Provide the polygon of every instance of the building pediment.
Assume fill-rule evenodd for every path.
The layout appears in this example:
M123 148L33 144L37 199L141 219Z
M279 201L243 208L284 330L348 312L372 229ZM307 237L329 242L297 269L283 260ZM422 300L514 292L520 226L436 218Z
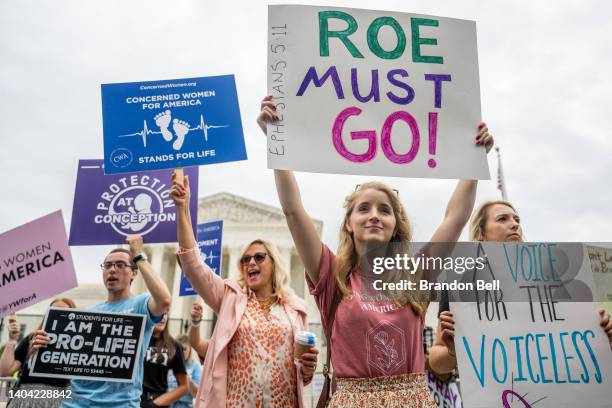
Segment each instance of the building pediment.
M275 207L242 197L230 193L222 192L210 196L204 197L199 200L199 206L198 223L214 220L222 220L226 223L245 224L261 224L272 225L277 224L285 226L286 222L283 212L280 208ZM321 221L314 220L317 226L322 225Z

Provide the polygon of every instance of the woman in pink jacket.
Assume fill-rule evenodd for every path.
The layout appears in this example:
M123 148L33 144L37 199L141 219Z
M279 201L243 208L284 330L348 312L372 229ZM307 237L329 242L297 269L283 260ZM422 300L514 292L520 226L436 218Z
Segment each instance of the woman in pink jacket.
M318 351L313 348L310 353L303 354L299 366L294 364L293 347L295 333L307 328L305 301L297 297L288 286L288 276L275 246L267 241L258 239L245 246L238 264L240 279L220 279L200 258L197 243L192 230L189 208L189 185L186 176L182 181L174 177L171 193L178 212L178 259L184 273L196 291L218 316L216 327L210 340L204 364L204 374L195 401L195 407L269 407L274 408L303 407L302 396L303 387L310 382L315 371Z

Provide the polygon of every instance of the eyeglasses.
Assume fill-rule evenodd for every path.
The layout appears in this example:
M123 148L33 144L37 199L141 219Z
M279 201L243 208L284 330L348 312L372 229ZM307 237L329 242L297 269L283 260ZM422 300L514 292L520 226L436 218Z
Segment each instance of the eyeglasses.
M268 254L263 252L259 252L252 255L244 255L240 260L241 265L244 266L248 265L250 263L251 259L254 259L257 264L261 264L266 258Z
M124 269L128 267L131 267L132 265L127 263L123 261L117 261L115 262L105 262L101 264L100 265L103 270L108 270L112 268L113 266L117 269Z
M356 192L360 190L361 184L357 184L355 188L354 192ZM398 196L399 198L399 190L397 189L392 189L392 191L394 191L397 197Z

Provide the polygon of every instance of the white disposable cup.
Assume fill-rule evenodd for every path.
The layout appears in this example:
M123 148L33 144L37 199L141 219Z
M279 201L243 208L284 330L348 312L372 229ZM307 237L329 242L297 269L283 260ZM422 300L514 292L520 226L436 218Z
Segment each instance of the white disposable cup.
M297 364L301 356L305 353L310 351L310 348L316 346L316 334L306 331L300 331L295 335L294 346L294 359Z

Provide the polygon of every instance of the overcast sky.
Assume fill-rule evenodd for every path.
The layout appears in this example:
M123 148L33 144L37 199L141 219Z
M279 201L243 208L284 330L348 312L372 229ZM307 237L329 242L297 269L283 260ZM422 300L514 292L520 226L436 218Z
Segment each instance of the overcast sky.
M255 1L52 0L0 1L0 172L4 193L0 210L0 231L4 231L61 208L69 228L78 159L103 157L100 83L144 81L235 73L249 161L200 167L200 197L224 191L278 206L271 170L266 170L265 141L255 122L260 100L266 93L266 44L267 2ZM501 148L509 198L519 209L529 241L610 241L612 228L610 175L612 171L612 143L609 137L612 54L611 7L606 1L380 1L374 3L377 9L468 19L477 21L482 113ZM312 216L324 221L324 240L335 248L343 197L367 178L359 177L299 173L298 177L306 208ZM416 240L427 240L441 220L447 200L454 187L455 181L389 178L384 180L398 190L413 222ZM99 263L108 248L73 248L79 283L100 282ZM479 183L478 201L499 198L495 178L497 162L493 153L488 157L493 180ZM371 9L372 1L325 1L318 4Z

